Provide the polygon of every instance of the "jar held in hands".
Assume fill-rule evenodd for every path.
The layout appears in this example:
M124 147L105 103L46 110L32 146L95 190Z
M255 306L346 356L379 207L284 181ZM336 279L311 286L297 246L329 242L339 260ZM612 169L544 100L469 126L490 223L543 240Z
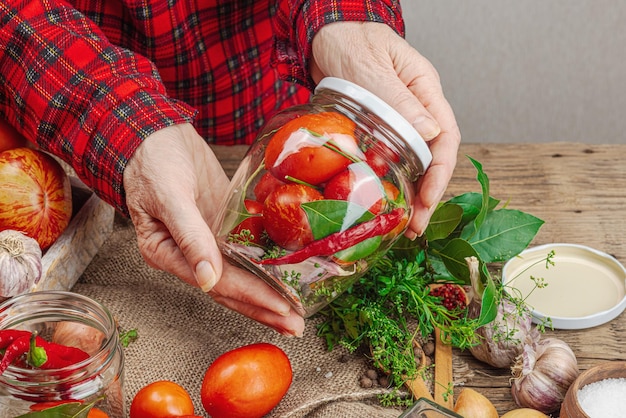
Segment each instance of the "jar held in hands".
M216 227L218 244L227 258L257 275L282 294L302 316L309 317L349 287L383 255L404 232L411 216L415 182L428 166L432 158L427 146L413 127L392 108L376 96L356 85L338 78L326 78L320 82L310 103L286 109L269 120L241 163L231 182L229 192L221 208Z

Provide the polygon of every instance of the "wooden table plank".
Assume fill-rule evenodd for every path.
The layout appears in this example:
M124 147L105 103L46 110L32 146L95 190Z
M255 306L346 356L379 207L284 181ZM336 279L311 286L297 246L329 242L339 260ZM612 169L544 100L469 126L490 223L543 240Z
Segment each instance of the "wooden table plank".
M613 255L622 263L626 263L626 144L598 145L557 142L540 144L462 144L458 156L458 165L443 199L467 192L480 192L475 170L465 156L469 155L481 163L490 180L491 195L504 202L509 200L509 207L530 213L546 221L531 245L562 242L586 245ZM626 360L626 350L620 342L626 341L626 316L622 314L611 322L591 329L581 330L555 330L546 332L567 342L577 355L581 371L607 360ZM509 370L496 370L474 359L469 353L454 349L455 363L460 361L468 366L470 371L464 381L464 385L478 390L490 399L501 414L516 407L511 397L509 380L511 376ZM213 147L228 174L232 176L247 147ZM463 388L457 385L455 395Z

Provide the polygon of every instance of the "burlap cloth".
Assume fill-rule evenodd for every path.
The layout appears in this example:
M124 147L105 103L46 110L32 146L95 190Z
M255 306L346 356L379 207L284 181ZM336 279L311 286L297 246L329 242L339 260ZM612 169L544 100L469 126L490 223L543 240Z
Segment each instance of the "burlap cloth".
M360 378L370 366L363 354L350 354L341 347L329 352L323 339L316 335L316 318L308 319L305 334L301 339L285 337L216 303L208 296L171 275L148 267L139 253L132 223L116 215L113 232L81 277L72 290L90 297L106 305L124 329L138 329L139 338L124 349L126 361L125 384L127 411L134 396L140 388L154 381L167 379L182 385L192 396L197 414L207 416L201 404L199 394L204 373L213 360L224 352L250 343L269 342L281 347L288 355L293 367L293 382L286 396L269 416L274 417L330 417L334 418L367 417L398 417L403 410L381 407L377 398L382 388L362 389L359 383Z

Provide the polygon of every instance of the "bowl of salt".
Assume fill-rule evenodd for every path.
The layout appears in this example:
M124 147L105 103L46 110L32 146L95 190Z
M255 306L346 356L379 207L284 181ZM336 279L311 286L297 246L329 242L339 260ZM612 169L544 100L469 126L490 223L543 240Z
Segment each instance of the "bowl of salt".
M624 417L626 406L625 396L626 390L626 361L609 361L593 367L581 373L568 389L560 410L560 418L605 418Z

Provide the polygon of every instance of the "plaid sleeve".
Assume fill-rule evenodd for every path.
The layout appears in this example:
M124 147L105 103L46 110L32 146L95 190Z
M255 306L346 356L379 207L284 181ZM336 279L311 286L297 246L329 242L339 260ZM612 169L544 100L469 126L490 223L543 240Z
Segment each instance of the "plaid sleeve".
M0 3L0 111L21 133L44 149L60 157L74 168L80 178L102 198L123 214L128 215L122 181L124 168L135 150L146 137L157 130L170 125L192 121L195 112L186 105L168 98L155 68L149 60L109 43L96 26L62 0L8 0Z
M280 0L273 23L275 34L275 49L272 62L282 77L287 80L298 82L312 88L313 82L308 71L308 64L312 51L312 40L315 34L326 24L341 21L369 21L385 23L394 29L399 35L404 36L404 23L399 0Z

